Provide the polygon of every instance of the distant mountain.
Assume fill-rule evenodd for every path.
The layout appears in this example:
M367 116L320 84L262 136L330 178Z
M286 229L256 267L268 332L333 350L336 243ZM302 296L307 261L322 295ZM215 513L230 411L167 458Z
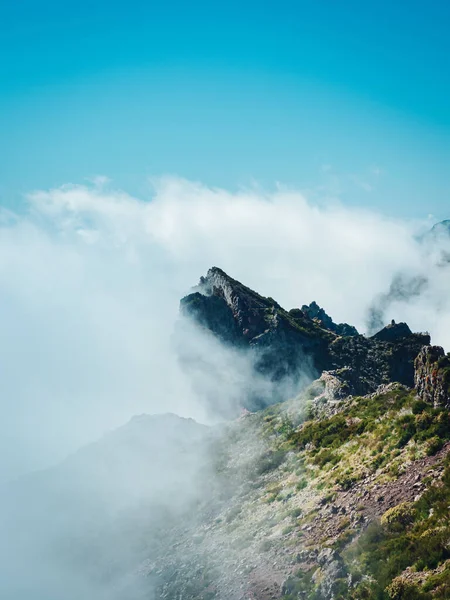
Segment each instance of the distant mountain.
M203 470L210 468L207 449L210 432L208 427L172 414L136 416L124 426L104 436L101 440L83 448L55 467L23 477L14 483L3 487L0 499L0 597L12 600L28 600L32 597L48 600L122 600L124 587L138 589L130 580L132 570L143 560L157 553L168 527L197 502L202 493ZM22 576L26 564L26 578ZM143 586L148 591L148 582Z
M437 223L432 227L428 236L437 238L450 237L450 218Z
M416 238L419 245L419 251L424 255L423 267L418 267L416 272L412 271L399 271L394 274L388 288L374 297L367 311L367 330L372 334L381 328L392 306L416 300L428 291L430 282L430 262L443 273L442 269L448 268L450 261L450 220L444 220Z

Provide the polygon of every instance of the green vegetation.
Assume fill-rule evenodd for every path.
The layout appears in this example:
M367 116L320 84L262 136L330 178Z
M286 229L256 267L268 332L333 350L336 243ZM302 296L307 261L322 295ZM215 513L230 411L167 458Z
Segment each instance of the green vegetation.
M279 467L285 459L286 451L282 449L278 449L274 451L269 451L260 457L259 457L255 466L255 472L260 475L267 473Z
M305 489L328 490L321 500L323 506L333 501L338 490L349 490L358 480L371 474L383 481L397 478L412 460L435 455L450 438L450 415L448 410L433 407L417 399L412 391L400 387L375 397L350 398L342 402L336 414L314 419L307 411L303 411L304 422L295 428L295 416L290 423L282 407L272 407L262 417L264 435L276 452L282 452L287 465L299 478L294 485L299 494ZM401 503L386 511L380 520L369 525L361 536L348 517L342 517L337 525L338 534L332 546L342 557L352 586L344 579L335 581L335 600L443 600L450 597L450 467L447 463L442 480L424 479L427 489L417 501ZM283 599L287 600L302 597L308 600L318 600L320 596L320 576L313 569L307 572L299 571L285 582ZM294 513L290 510L295 522L308 523L310 514L303 515L299 509ZM269 498L269 502L282 497L277 489ZM283 529L283 534L291 533L293 527L289 525ZM300 462L301 468L293 467Z
M404 502L386 511L381 518L381 524L389 531L393 532L398 531L402 531L410 524L414 521L415 512L413 504L408 502Z
M437 481L431 485L418 501L411 503L403 503L387 511L383 516L380 523L373 523L361 537L346 550L344 555L355 580L362 580L365 575L370 575L371 579L370 585L366 583L349 598L373 600L444 600L450 598L450 522L449 517L450 495L450 460L447 459L446 467L441 481Z
M373 398L367 397L346 400L337 414L320 419L307 419L301 427L294 429L285 424L278 431L285 441L284 448L299 452L305 451L306 464L314 468L314 477L321 477L331 485L337 484L341 489L348 490L359 480L367 475L378 471L392 478L398 477L405 461L436 454L450 438L450 414L446 409L433 407L415 399L414 393L404 388L400 388ZM272 416L271 426L273 431L274 424Z
M297 598L305 597L312 600L316 600L311 595L313 592L313 583L312 578L313 570L306 572L299 569L295 575L288 578L284 584L283 589L283 600L297 600Z
M250 557L259 552L267 560L283 561L282 556L292 556L294 565L296 553L306 549L313 554L283 585L283 599L324 600L324 586L332 585L334 600L442 600L450 598L450 461L439 471L441 457L432 458L450 438L450 413L417 400L413 391L399 387L373 397L352 397L332 406L314 403L314 396L323 392L323 385L315 383L301 397L247 416L230 428L226 444L222 444L215 463L217 472L224 480L226 494L231 489L239 490L234 502L214 525L220 535L234 532L230 550ZM401 502L385 511L377 521L367 509L366 481L368 489L393 484L418 459L429 460L435 470L418 480L417 494L423 494L413 502ZM330 549L336 559L334 576L327 574L327 565L321 562L319 567L314 558L323 549ZM376 493L370 494L371 502L379 502ZM361 480L365 484L354 489Z

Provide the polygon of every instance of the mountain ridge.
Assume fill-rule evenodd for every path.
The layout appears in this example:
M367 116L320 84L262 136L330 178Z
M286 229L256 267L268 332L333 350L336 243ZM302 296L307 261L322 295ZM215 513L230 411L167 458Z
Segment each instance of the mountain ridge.
M271 403L212 427L172 414L135 416L125 425L78 452L53 469L21 480L19 494L12 494L0 535L0 561L10 574L0 580L0 596L20 600L38 595L53 600L181 600L447 600L450 596L450 355L432 344L428 334L413 334L406 323L390 323L370 338L336 324L314 303L312 317L301 309L284 310L275 300L261 296L216 268L200 281L200 287L181 300L180 312L232 350L238 360L254 352L255 373L271 379L273 390L295 371L297 361L315 361L316 379L288 398L275 393ZM71 577L54 580L58 566Z
M256 355L255 368L273 382L289 377L296 380L304 364L310 366L317 377L324 371L338 371L344 385L349 393L359 395L374 392L378 386L393 381L412 387L414 383L414 360L423 346L430 344L430 336L426 333L412 333L406 324L390 324L369 338L360 334L349 324L336 325L328 315L314 302L302 309L295 308L287 311L271 298L265 298L226 274L223 270L213 266L201 280L198 286L180 301L180 312L193 320L225 343L238 348L247 348Z

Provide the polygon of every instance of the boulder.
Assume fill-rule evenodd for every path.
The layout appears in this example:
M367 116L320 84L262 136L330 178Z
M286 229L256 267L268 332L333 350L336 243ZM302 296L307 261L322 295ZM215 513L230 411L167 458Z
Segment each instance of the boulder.
M450 355L445 353L442 347L438 346L424 346L415 361L415 385L419 398L423 401L436 407L443 407L450 408Z

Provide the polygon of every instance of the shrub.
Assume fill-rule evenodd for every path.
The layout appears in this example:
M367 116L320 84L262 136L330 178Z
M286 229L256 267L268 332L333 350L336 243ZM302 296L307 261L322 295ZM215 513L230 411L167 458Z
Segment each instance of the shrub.
M421 400L416 400L412 405L412 412L417 415L424 412L426 409L430 407L430 406L423 401Z
M393 580L386 590L390 599L393 600L427 600L431 596L426 593L424 594L416 584L408 580L403 576L399 576Z
M329 449L325 448L320 451L313 459L312 462L322 468L325 464L330 463L333 465L337 464L340 460L340 455L336 453Z
M340 533L333 545L334 549L338 550L342 550L347 544L349 544L352 539L355 535L356 531L350 528Z
M400 437L397 444L397 448L403 448L410 440L414 435L416 433L415 418L413 415L404 415L398 419L397 424L398 430L399 428Z
M426 442L426 453L429 457L437 453L443 446L443 442L438 436L434 436Z
M267 540L263 540L260 545L259 548L261 552L266 552L271 548L272 544L272 543L270 540L266 539Z
M308 483L306 479L304 478L303 478L296 484L296 488L299 492L300 491L304 489L308 486Z
M341 487L343 491L347 491L348 490L358 481L358 477L355 475L345 474L336 479L337 484Z
M381 517L381 524L387 529L392 532L405 530L404 529L414 521L415 511L413 504L409 502L403 502L396 506L387 510Z
M430 426L432 422L433 418L431 414L428 412L423 412L421 413L416 415L415 420L416 428L418 431L422 431L427 430Z
M259 459L256 464L255 468L258 475L261 475L271 471L277 468L284 462L286 454L286 450L278 449L280 450L272 451L268 452Z

